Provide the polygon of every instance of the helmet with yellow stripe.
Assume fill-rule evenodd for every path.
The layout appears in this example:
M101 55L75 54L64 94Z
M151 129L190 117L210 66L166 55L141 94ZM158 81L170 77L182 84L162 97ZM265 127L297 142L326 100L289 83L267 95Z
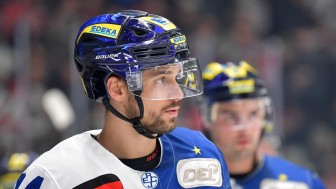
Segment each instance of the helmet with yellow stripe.
M32 152L29 153L13 153L4 157L1 162L0 165L0 189L10 189L14 188L14 186L17 180L25 169L39 156L36 153Z
M206 100L206 107L203 107L203 113L206 115L205 118L207 122L211 122L211 108L214 103L219 102L224 102L236 100L260 98L262 101L265 108L265 114L264 131L269 132L272 130L273 124L273 118L271 106L271 102L269 96L268 90L266 88L264 83L259 77L256 69L254 68L248 63L244 61L242 61L237 64L230 62L223 63L213 62L209 63L203 72L204 91L204 95Z
M210 103L217 101L227 101L235 99L254 98L261 97L265 97L269 94L262 80L258 77L257 72L251 65L244 61L242 61L238 64L236 64L229 62L222 64L217 62L213 62L209 63L203 73L204 89L204 95L208 98Z

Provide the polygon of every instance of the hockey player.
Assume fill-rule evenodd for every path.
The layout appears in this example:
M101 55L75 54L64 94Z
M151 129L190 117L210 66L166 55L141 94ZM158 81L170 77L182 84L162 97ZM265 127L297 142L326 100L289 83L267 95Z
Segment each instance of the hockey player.
M22 173L38 156L39 155L33 152L21 152L19 153L13 153L9 154L4 157L3 158L0 163L0 189L13 189L14 186L17 180Z
M226 164L220 150L199 132L190 130L186 128L175 128L175 122L178 114L182 99L202 94L203 90L202 78L197 60L189 57L190 55L186 38L174 24L165 18L145 12L132 10L127 10L112 14L100 15L89 20L82 25L78 33L75 43L74 55L76 66L81 78L85 93L89 98L103 103L106 109L105 121L103 129L90 131L74 136L60 143L37 159L22 175L16 184L16 188L25 188L62 189L67 188L84 189L89 188L104 189L113 188L138 189L145 188L149 189L158 188L230 188L230 180Z
M207 124L207 129L212 140L222 151L225 157L230 172L232 188L237 189L287 189L291 188L300 189L324 189L325 187L317 175L305 168L276 156L272 156L258 153L258 148L260 141L266 130L270 128L269 126L272 120L269 95L262 80L257 75L257 71L246 62L243 61L238 64L213 62L208 64L203 73L204 89L204 95L206 99L206 105L204 113Z

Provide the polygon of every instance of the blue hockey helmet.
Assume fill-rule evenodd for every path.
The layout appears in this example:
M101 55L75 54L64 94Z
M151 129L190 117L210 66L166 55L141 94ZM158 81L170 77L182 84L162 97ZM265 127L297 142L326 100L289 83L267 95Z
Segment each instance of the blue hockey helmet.
M204 95L206 98L206 108L203 107L204 114L206 114L206 121L211 121L210 118L211 117L209 109L216 102L222 102L242 99L255 98L262 98L264 103L265 109L266 115L265 113L264 132L271 132L273 125L273 117L271 103L268 92L263 81L259 77L256 69L254 69L248 62L242 61L237 64L231 62L221 63L216 62L212 62L208 64L203 72L204 91Z
M88 97L97 101L102 101L105 107L112 113L123 120L132 123L135 130L139 133L149 138L155 138L159 136L154 133L150 133L143 128L140 121L143 117L144 113L144 109L142 98L156 100L179 99L199 95L203 93L203 83L199 65L197 59L191 58L189 48L184 34L174 24L164 17L137 10L127 10L114 13L97 16L87 21L81 26L77 36L75 44L74 57L77 69L80 74L82 82L85 92ZM123 115L111 105L108 100L109 96L106 87L106 81L112 75L125 79L130 93L134 95L140 111L139 117L129 118ZM150 85L146 88L144 84L152 83L153 78L160 78L155 80L154 85ZM145 94L144 90L151 91Z
M25 153L21 152L23 153L14 153L7 155L1 160L0 165L0 189L13 189L16 182L20 176L25 170L38 156L37 154L33 152L29 152Z
M229 62L222 64L217 62L213 62L208 64L203 73L204 88L204 92L205 96L209 99L209 104L217 101L229 101L235 99L255 98L268 96L268 92L262 80L258 77L257 72L251 65L244 61L242 61L238 64L236 64Z
M74 57L77 69L79 71L85 92L88 97L97 101L100 101L108 96L106 88L106 81L111 74L124 78L127 82L129 91L144 98L154 99L169 99L168 93L162 93L162 88L156 92L153 90L152 96L141 96L142 86L144 78L142 74L142 71L161 66L170 66L180 70L176 80L184 96L182 97L188 97L202 94L203 90L202 79L197 59L191 58L189 48L184 34L174 24L164 17L137 10L127 10L114 13L97 16L89 20L82 25L78 33L75 44ZM171 93L171 87L166 87Z

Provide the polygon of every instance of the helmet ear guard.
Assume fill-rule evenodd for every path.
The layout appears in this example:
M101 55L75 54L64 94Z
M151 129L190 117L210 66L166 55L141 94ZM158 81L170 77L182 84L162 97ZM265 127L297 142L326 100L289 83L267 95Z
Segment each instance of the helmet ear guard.
M132 71L130 68L129 70L125 71L126 79L128 86L129 91L133 92L136 91L142 90L142 72L137 69Z
M263 102L264 100L265 112L265 118L263 128L263 135L272 133L273 132L274 122L274 116L272 103L270 97L264 97Z

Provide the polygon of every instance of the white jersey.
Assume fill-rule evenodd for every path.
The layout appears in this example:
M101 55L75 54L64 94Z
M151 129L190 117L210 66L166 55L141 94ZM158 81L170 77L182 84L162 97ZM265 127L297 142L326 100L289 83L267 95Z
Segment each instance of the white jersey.
M40 156L21 176L17 182L16 188L53 189L65 189L70 188L83 189L90 188L105 189L114 188L119 189L123 188L127 189L142 188L191 188L195 187L206 188L230 188L229 176L226 164L220 151L200 133L184 128L177 128L171 133L164 135L159 139L161 146L161 159L157 168L147 172L135 170L125 165L114 155L108 151L93 138L91 134L96 135L102 131L98 130L86 132L72 137L58 144L54 148Z

